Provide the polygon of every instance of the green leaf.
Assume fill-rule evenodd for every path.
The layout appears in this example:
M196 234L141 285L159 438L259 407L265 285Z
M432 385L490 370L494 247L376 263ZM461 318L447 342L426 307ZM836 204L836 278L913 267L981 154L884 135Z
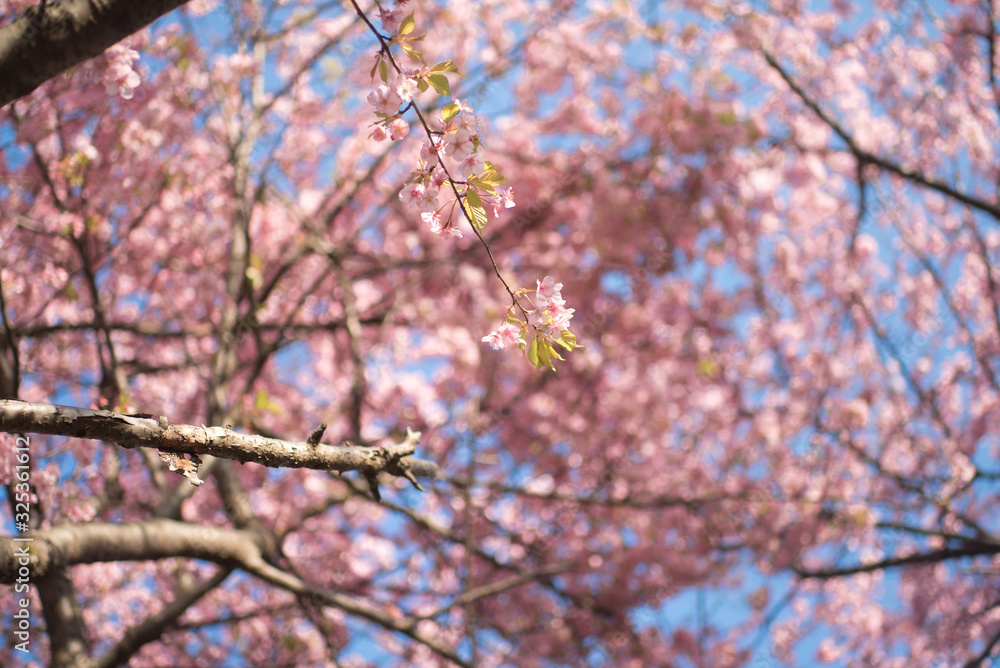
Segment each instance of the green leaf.
M576 348L582 348L583 346L577 344L575 335L568 330L562 330L560 338L555 341L570 352Z
M433 86L438 93L443 96L450 96L450 89L448 79L442 74L430 74L427 79L431 86Z
M422 54L422 52L418 51L408 44L404 43L400 43L400 47L407 56L411 59L418 62L423 63L424 61Z
M508 181L508 179L498 172L487 168L487 171L484 171L478 178L479 182L494 185L500 185Z
M274 414L280 414L282 411L281 406L272 400L270 398L267 392L259 388L255 396L255 408L261 410L265 410Z
M319 62L322 69L323 80L328 82L340 78L345 72L343 65L338 58L332 57L326 57ZM372 78L374 74L374 66L373 68Z
M537 344L537 360L535 363L538 368L548 367L555 371L555 367L552 361L552 357L555 353L550 343L546 340L536 337L533 342ZM555 354L557 358L562 359L562 358Z
M541 366L538 363L538 346L539 340L536 336L532 341L529 347L528 352L528 358L529 362L537 366Z
M421 79L417 81L417 85L420 92L425 92L429 87L428 83Z
M459 73L457 66L450 60L446 60L435 64L429 69L429 73L452 72Z
M386 63L384 59L380 59L378 62L378 71L381 78L383 82L387 83L388 77L387 67Z
M699 375L706 376L711 378L716 376L720 368L719 364L710 358L703 358L698 360L696 367L697 372Z
M460 109L458 105L454 103L448 103L442 110L441 114L442 120L446 123L453 118L459 113Z
M739 120L738 116L732 111L726 111L728 112L723 112L717 115L717 119L721 124L726 125L735 125Z
M482 231L486 224L487 220L487 215L479 195L475 190L468 190L463 201L463 206L473 225L477 230Z
M245 272L245 275L254 290L258 290L263 283L263 275L259 268L255 267L248 267Z
M414 16L412 13L406 17L401 24L398 33L400 35L406 35L412 32L415 28L415 23Z

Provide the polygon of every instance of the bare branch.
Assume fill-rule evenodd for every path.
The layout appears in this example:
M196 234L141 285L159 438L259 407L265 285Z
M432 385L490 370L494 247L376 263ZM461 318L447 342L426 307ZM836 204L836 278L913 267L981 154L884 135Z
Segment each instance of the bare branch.
M259 553L265 546L260 544L260 537L253 531L211 527L164 519L153 519L142 522L119 524L89 523L57 526L46 530L35 531L17 540L9 536L0 536L0 584L14 584L25 559L32 579L39 579L71 565L118 561L153 560L174 557L194 558L225 564L237 561L249 551Z
M421 436L420 432L409 431L402 443L379 447L355 447L324 445L313 446L305 442L291 441L237 433L223 427L210 427L168 423L165 417L156 418L148 415L123 415L111 411L86 409L42 403L35 403L12 400L0 400L0 431L12 433L32 433L96 439L116 443L126 448L149 447L172 453L194 455L207 455L242 462L254 462L270 467L306 468L340 472L357 471L367 476L386 473L410 479L410 475L434 478L440 474L436 463L411 457Z
M423 618L430 619L445 613L457 606L466 605L473 602L496 595L525 584L535 583L545 576L551 576L571 571L575 568L574 564L567 562L549 564L536 569L507 577L490 583L467 589L459 595L450 603L430 613L423 616Z

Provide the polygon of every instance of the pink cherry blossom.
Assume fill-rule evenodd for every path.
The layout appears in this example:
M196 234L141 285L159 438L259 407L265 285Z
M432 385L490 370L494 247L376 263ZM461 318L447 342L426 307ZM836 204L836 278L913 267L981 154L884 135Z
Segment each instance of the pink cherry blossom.
M456 126L452 124L446 129L446 133L444 137L444 153L449 156L453 157L457 160L461 160L469 154L474 153L475 147L473 140L473 133L463 125L461 126Z
M396 118L390 125L391 138L394 142L405 138L410 133L410 126L403 118Z
M421 146L420 155L421 160L428 165L435 165L438 161L438 151L443 148L443 144L439 141L434 144L426 142Z
M99 152L93 144L91 138L84 134L80 134L75 137L72 144L73 145L73 149L85 157L89 160L97 159Z
M441 214L439 211L427 212L426 211L421 213L421 217L424 222L432 225L432 227L436 227L440 228L441 224Z
M520 328L511 323L503 323L499 328L483 338L482 341L489 344L495 350L504 350L525 343Z
M541 309L546 309L555 306L560 306L565 303L561 296L562 283L556 283L553 277L547 276L542 279L537 281L537 285L535 302L537 307Z
M422 183L412 183L406 185L401 191L399 197L402 202L411 206L417 207L421 207L426 198L426 186Z
M378 10L380 20L383 31L390 35L396 32L403 18L403 12L399 9L383 9Z
M459 168L463 175L467 177L467 178L482 171L483 167L483 160L477 155L473 153L465 156L459 163Z
M431 188L436 189L443 187L444 183L447 179L447 175L442 169L437 169L431 173L429 184Z
M376 113L380 113L387 116L391 116L397 113L402 102L400 96L386 85L382 84L368 94L367 99L368 103L372 105Z
M559 307L549 309L551 319L551 323L550 327L553 332L561 332L570 328L570 322L576 309L568 309Z
M425 223L430 223L430 231L447 239L456 238L463 238L462 232L453 226L452 221L447 221L443 222L441 214L437 211L432 212L424 211L421 216Z
M424 183L412 183L406 185L401 191L399 197L401 201L410 206L426 212L436 209L438 190L435 188L428 188Z
M120 44L109 48L105 53L107 60L107 71L105 75L106 92L110 95L118 94L124 99L132 99L134 90L141 82L139 74L134 71L132 62L140 57L138 52Z
M497 190L503 203L504 208L512 208L516 206L514 198L513 186L511 186L505 189L498 188Z
M396 88L396 92L403 102L409 102L415 98L419 93L418 83L415 78L407 76L402 78Z
M507 189L497 188L498 196L491 198L486 202L492 209L494 216L498 218L501 208L513 208L515 205L513 193L513 187L508 187Z

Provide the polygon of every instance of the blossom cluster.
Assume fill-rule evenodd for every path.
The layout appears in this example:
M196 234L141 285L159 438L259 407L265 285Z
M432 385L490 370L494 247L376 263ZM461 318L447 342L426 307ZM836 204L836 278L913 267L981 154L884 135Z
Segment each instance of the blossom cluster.
M569 329L571 320L575 309L565 309L565 301L561 295L562 283L556 283L551 276L547 276L542 280L537 282L535 304L536 308L528 313L528 322L549 337L553 339L553 334L561 335L562 332Z
M117 44L108 48L105 54L107 61L107 69L105 75L105 82L107 95L119 94L124 100L132 99L134 90L141 82L139 74L133 68L132 62L140 57L138 52L121 44Z
M487 343L495 350L504 350L512 347L516 345L521 345L525 344L523 337L521 328L517 325L509 322L504 322L499 328L481 339Z
M533 302L534 309L524 311L527 317L527 323L513 316L514 304L508 311L504 321L496 330L481 339L495 350L503 350L516 346L528 345L523 337L529 326L533 328L534 334L527 351L529 360L539 368L544 367L554 368L552 359L563 359L555 350L554 343L570 351L578 347L575 336L569 331L570 323L575 309L567 309L561 294L562 284L556 283L554 277L548 276L536 282L535 298ZM519 294L530 291L522 290Z
M441 214L445 207L456 202L456 198L447 198L443 204L438 200L443 186L450 185L448 174L441 162L443 157L451 158L466 180L454 184L459 193L465 194L467 214L479 230L486 222L484 203L490 205L496 218L501 209L515 206L513 188L499 188L506 179L480 157L479 120L466 100L454 99L434 120L435 128L421 148L419 162L409 182L401 191L399 197L402 202L421 211L421 218L430 225L432 231L446 238L462 238L462 233L453 224L454 205L446 217Z
M481 144L478 118L468 101L453 97L429 123L417 108L416 113L429 138L421 148L417 168L399 195L401 201L417 209L432 231L446 238L460 238L464 235L454 225L455 204L461 203L467 218L480 231L487 222L486 205L490 206L497 218L501 209L515 206L513 190L497 188L507 180L480 155ZM423 37L414 34L415 22L412 14L404 17L401 7L405 3L398 0L394 9L380 8L379 15L382 29L387 35L380 35L383 44L398 45L409 59L419 64L418 68L402 68L385 47L378 52L371 73L372 81L381 80L366 97L378 119L371 136L377 142L386 140L399 141L410 134L410 125L401 116L411 108L416 97L431 88L442 96L451 97L447 74L459 70L450 59L428 66L413 45ZM440 202L441 189L448 185L455 196ZM451 170L441 163L444 156L455 163ZM464 176L464 181L452 181L452 172ZM442 212L451 203L446 216Z
M451 96L447 73L459 71L450 59L428 66L413 45L423 37L413 34L415 23L412 14L404 17L398 0L395 9L379 9L382 30L389 35L379 35L383 47L378 53L370 74L372 81L380 80L366 97L378 119L372 133L374 141L400 140L409 135L411 125L401 117L412 108L428 137L421 147L416 168L398 196L403 203L417 210L432 232L447 239L464 237L453 221L458 205L479 236L488 221L487 206L497 218L501 210L515 206L513 188L501 187L507 180L494 165L481 156L480 121L468 101ZM554 368L552 359L562 359L554 348L555 343L571 351L578 346L569 326L574 310L566 308L561 293L562 284L547 276L538 282L533 308L528 310L518 303L519 296L531 291L527 289L511 292L512 302L501 326L482 340L497 350L526 345L529 360L537 366ZM414 103L414 98L430 88L452 100L428 121ZM416 69L401 68L386 45L398 45L406 56L422 66ZM530 328L534 331L530 344L524 339ZM525 316L525 321L515 316L516 308Z

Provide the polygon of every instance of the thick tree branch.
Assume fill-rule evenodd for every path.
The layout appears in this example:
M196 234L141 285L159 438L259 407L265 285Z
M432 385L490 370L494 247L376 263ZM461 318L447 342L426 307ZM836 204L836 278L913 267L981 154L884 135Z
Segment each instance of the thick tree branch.
M21 549L30 550L29 567L32 578L42 578L47 573L76 564L118 561L151 560L173 557L195 558L215 562L227 568L237 567L270 583L323 605L329 605L415 639L460 666L470 665L445 645L417 630L417 620L379 609L365 601L314 587L300 578L266 562L259 534L245 530L211 527L165 519L153 519L141 523L113 524L92 523L61 526L31 533L32 543L16 542L10 536L0 536L0 584L13 584L16 580Z
M44 577L39 577L36 584L48 633L51 655L50 668L59 668L75 666L87 657L88 650L83 616L78 602L74 585L67 568L60 567L49 570ZM0 569L4 576L12 571L4 558L6 554L4 547L0 543ZM30 543L18 543L16 547L31 545Z
M357 471L368 477L384 473L406 478L416 485L416 476L435 478L440 473L436 463L411 457L422 434L410 430L402 443L382 447L312 446L305 442L296 442L237 433L223 427L209 427L168 423L165 417L156 418L146 415L125 415L103 410L93 410L42 403L33 403L14 400L0 400L0 431L12 433L37 433L96 439L117 443L126 448L147 447L157 448L163 453L198 455L207 455L242 462L254 462L271 467L306 468L340 472ZM193 463L189 477L197 481L197 466Z
M64 0L57 3L42 2L28 10L9 25L0 29L0 107L30 93L46 81L67 69L99 54L112 45L148 25L161 16L184 4L188 0Z
M173 557L201 559L222 564L230 564L245 558L247 552L260 553L265 546L260 544L260 537L252 531L212 527L164 519L153 519L137 523L115 524L93 523L63 525L30 533L31 542L17 542L10 536L0 536L0 584L14 584L25 549L30 551L29 568L32 579L43 578L48 574L71 565L118 561L154 560Z

